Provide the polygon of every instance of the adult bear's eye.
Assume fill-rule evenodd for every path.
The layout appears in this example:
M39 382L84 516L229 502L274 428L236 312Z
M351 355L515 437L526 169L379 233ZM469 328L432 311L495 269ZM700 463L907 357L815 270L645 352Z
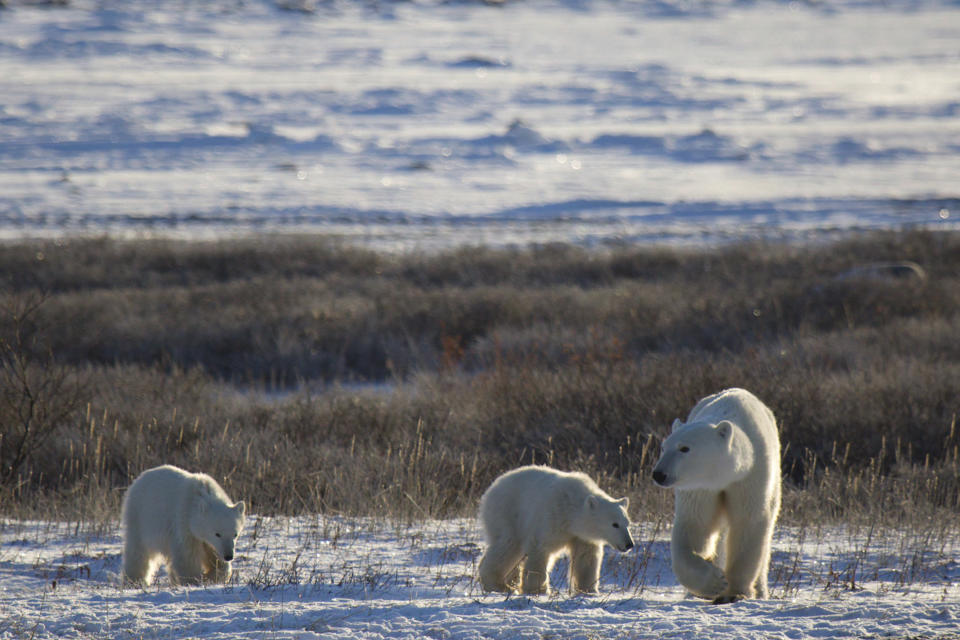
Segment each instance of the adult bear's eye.
M684 453L689 452L690 448L687 446L682 446L678 448L679 452Z
M221 537L221 534L220 533L216 533L215 536L219 538Z
M617 523L612 523L612 526L615 528L620 528L620 525Z

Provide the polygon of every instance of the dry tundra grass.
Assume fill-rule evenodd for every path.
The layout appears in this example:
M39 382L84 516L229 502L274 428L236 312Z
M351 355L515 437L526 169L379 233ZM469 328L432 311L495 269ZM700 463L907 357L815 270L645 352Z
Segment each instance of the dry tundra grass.
M122 490L141 470L164 462L207 471L259 513L384 513L400 518L470 515L487 483L506 468L533 461L589 471L610 491L630 496L635 518L663 519L672 497L653 488L647 477L669 425L704 395L730 385L748 387L776 411L784 444L785 520L939 521L960 509L956 416L960 402L960 234L905 232L860 236L824 246L748 245L706 249L622 248L597 252L555 245L524 249L464 248L436 255L388 255L340 245L323 238L273 238L202 243L97 239L10 244L0 254L0 513L17 516L98 513L115 519ZM924 274L886 269L855 273L851 270L894 261L914 261Z

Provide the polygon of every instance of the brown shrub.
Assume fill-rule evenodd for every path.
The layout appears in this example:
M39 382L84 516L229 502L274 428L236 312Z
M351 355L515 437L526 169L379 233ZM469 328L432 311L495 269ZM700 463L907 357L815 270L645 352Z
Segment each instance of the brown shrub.
M647 476L673 418L684 417L698 399L723 387L745 386L771 406L779 419L788 487L785 514L797 518L821 508L825 517L847 517L871 500L909 518L910 508L955 509L958 503L956 421L960 380L960 234L893 233L858 237L826 246L747 245L703 250L622 248L600 253L559 245L508 250L460 249L439 255L387 256L345 247L317 238L211 243L92 241L17 244L0 254L0 282L7 282L6 302L49 291L32 316L31 332L45 348L32 371L88 381L82 410L60 415L0 492L0 509L23 511L39 495L67 510L80 499L114 508L122 488L143 469L167 462L211 473L260 512L389 513L406 518L470 513L490 480L509 467L537 461L590 472L613 492L631 495L638 514L662 515L671 496L652 487ZM857 266L891 260L915 260L926 270L927 279L837 278ZM355 382L379 385L355 391Z

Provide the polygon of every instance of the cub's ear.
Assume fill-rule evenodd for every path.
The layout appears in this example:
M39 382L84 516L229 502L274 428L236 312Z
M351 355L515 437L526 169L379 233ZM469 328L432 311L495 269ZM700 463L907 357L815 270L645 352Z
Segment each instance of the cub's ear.
M728 439L731 433L732 433L733 425L730 421L723 420L716 427L716 431L719 436L724 439Z
M238 515L243 516L245 515L245 504L243 501L239 501L232 506L232 509L238 513Z
M629 508L629 497L625 497L619 500L618 500L616 504L623 507L625 510Z
M675 432L676 431L685 424L678 419L675 419L672 424L671 431L671 432Z
M587 508L591 510L595 510L599 504L596 495L588 495L585 500L585 504Z

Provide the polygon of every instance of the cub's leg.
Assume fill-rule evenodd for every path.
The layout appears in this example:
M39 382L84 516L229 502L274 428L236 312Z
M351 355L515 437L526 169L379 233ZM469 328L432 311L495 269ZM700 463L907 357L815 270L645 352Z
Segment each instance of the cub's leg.
M192 549L187 549L175 547L171 551L171 556L168 560L168 569L170 576L171 583L175 585L196 585L202 583L203 571L201 564L196 557Z
M481 586L485 591L508 592L514 591L518 587L519 570L518 566L522 559L522 551L519 544L509 537L499 538L492 542L481 559L478 570Z
M538 547L530 547L527 552L527 556L523 567L522 586L522 592L525 594L540 594L547 593L549 589L549 574L550 554Z
M205 557L203 563L202 581L216 583L225 583L229 580L232 573L232 563L223 561L212 547L208 545L204 545L204 549Z
M128 530L124 544L123 555L122 553L124 581L129 584L142 585L149 584L152 580L152 556L140 541L131 536Z
M572 592L579 593L595 594L599 593L598 589L603 553L602 545L597 544L577 539L570 545L570 584Z

